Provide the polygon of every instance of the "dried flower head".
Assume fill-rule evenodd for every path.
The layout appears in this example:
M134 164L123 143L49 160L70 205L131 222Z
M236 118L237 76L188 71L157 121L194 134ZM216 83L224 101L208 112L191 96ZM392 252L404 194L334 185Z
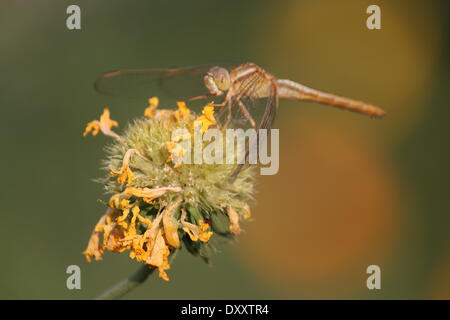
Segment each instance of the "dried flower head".
M213 105L205 106L201 115L197 116L182 102L178 102L178 110L158 110L158 98L151 98L142 118L134 120L120 136L110 129L114 126L119 126L117 122L110 119L109 109L105 109L100 121L93 121L88 124L84 134L91 132L95 135L100 131L116 140L106 148L107 156L105 162L107 173L100 181L104 184L109 197L106 212L98 222L93 231L87 247L83 253L88 261L101 259L104 251L129 252L129 257L157 269L162 279L169 280L166 270L170 268L168 257L176 250L184 246L190 253L209 261L214 241L220 239L231 239L240 232L239 221L250 217L249 203L252 199L253 185L253 171L251 167L241 171L238 177L231 183L229 177L236 167L236 164L186 164L179 161L186 153L182 143L192 140L194 131L197 126L202 134L210 127L217 127ZM185 134L173 137L173 132L178 129L185 129Z

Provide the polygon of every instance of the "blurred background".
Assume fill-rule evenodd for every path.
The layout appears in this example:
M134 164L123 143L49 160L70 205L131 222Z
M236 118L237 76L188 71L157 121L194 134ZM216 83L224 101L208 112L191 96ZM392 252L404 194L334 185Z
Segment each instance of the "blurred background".
M99 116L103 107L107 105L122 127L130 120L141 115L148 102L144 100L126 100L100 95L93 90L93 81L102 72L124 68L156 68L193 65L225 61L254 62L280 78L287 78L315 88L367 101L380 106L388 112L387 118L377 120L315 104L282 101L275 126L280 129L280 174L259 178L252 222L244 225L246 232L215 256L211 267L183 252L177 258L170 271L171 283L153 277L127 297L137 299L299 299L322 298L450 299L450 170L449 127L450 105L450 4L446 1L311 0L279 1L162 1L111 0L83 1L49 1L3 0L0 4L0 81L2 197L0 275L0 299L90 299L134 271L139 266L124 254L106 254L103 261L88 264L82 255L92 229L104 210L98 199L104 199L102 186L91 181L103 174L99 169L107 137L82 137L85 124ZM72 31L66 29L66 9L71 3L81 6L82 30ZM73 264L80 265L82 274L82 289L70 291L66 288L66 267ZM382 30L366 29L366 8L372 4L381 5ZM373 264L381 266L382 289L369 291L366 286L366 268Z

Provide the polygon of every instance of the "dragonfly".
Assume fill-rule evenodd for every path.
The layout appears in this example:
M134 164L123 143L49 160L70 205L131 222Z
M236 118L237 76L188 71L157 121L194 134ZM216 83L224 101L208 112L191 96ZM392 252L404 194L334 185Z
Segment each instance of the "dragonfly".
M223 98L213 105L218 108L219 123L222 128L251 126L256 129L271 129L278 109L280 99L317 102L376 118L384 117L385 113L381 108L366 102L329 93L311 88L291 80L285 79L279 79L256 64L250 62L242 64L229 66L221 65L211 65L179 68L159 69L135 69L121 70L105 73L99 77L95 83L97 91L107 94L125 96L121 91L129 91L132 96L143 96L147 97L152 83L157 84L160 89L170 95L174 95L188 101L194 101L215 98ZM244 165L239 165L230 178L235 179L238 173L243 169ZM193 95L195 90L205 90L201 95ZM260 118L255 119L258 113ZM245 158L248 159L248 150Z
M218 107L218 112L223 127L227 127L234 123L249 122L252 128L268 129L272 127L278 108L280 99L318 102L322 104L329 105L375 118L383 117L385 113L382 109L376 106L362 101L317 90L288 79L279 79L256 64L250 62L230 67L214 65L163 69L135 69L121 70L105 73L98 78L94 87L100 92L114 95L118 94L127 87L139 87L134 89L143 89L147 98L151 83L157 83L161 90L167 92L171 95L180 96L183 100L191 101L219 97L223 97L222 101L214 105ZM200 95L194 95L193 90L201 90L200 86L207 92ZM259 121L255 120L254 113L260 113L264 113ZM173 79L181 80L177 87L172 85ZM195 89L191 88L194 83ZM187 90L191 92L184 93Z

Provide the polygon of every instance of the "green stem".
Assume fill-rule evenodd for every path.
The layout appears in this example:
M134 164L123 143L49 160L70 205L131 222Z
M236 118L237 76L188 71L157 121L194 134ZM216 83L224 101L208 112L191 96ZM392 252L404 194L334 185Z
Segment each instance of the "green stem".
M111 288L107 290L97 297L96 300L116 300L121 298L128 293L143 283L156 269L148 266L144 264L142 264L137 271L127 278L121 281ZM175 250L170 257L170 262L174 259L178 251L179 250Z

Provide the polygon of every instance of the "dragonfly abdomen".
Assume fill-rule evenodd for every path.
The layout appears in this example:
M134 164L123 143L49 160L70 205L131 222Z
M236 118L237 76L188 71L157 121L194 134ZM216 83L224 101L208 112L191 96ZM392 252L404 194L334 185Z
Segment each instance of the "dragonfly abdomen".
M277 80L279 97L284 99L301 100L313 101L342 108L347 110L364 114L374 117L380 117L385 115L384 111L376 106L354 99L343 97L313 89L290 80L282 79Z

